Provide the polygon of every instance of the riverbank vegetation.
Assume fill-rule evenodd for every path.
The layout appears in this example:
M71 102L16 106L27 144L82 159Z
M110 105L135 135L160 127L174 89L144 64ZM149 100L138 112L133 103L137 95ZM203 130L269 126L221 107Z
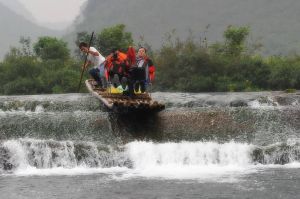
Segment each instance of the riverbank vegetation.
M124 50L131 44L147 46L157 68L156 79L153 89L163 91L201 92L228 91L250 91L273 90L300 89L300 55L282 56L278 55L274 56L265 57L259 54L260 45L255 43L248 43L248 36L250 32L249 27L241 27L229 26L224 32L224 41L220 42L211 43L205 38L198 42L192 35L184 41L177 38L172 33L168 34L160 49L152 50L144 41L134 42L130 32L127 32L124 25L118 25L105 29L101 32L96 34L93 45L97 47L106 56L112 48L118 48ZM21 94L35 94L56 93L77 92L78 85L83 57L78 50L72 53L64 40L52 37L40 37L38 41L32 44L29 38L20 38L20 47L11 48L4 59L0 64L0 94L4 95ZM76 44L80 41L89 41L89 36L87 32L77 33L77 37Z

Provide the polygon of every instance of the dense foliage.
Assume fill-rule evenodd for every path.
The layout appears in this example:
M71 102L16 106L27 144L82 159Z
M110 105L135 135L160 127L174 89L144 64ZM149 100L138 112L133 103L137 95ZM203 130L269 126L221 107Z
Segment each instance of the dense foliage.
M196 42L191 38L184 41L170 39L156 54L157 76L156 89L161 90L184 91L190 92L213 91L248 91L271 90L300 89L300 56L287 57L279 56L263 57L253 53L248 52L245 43L249 31L249 27L229 27L224 33L225 42L213 44L209 47Z
M23 46L20 48L12 48L0 65L0 93L5 95L18 94L56 93L74 92L76 88L75 82L78 82L78 63L71 58L66 43L58 39L54 38L42 37L34 46L35 54L32 50L30 40L22 38L20 42Z
M214 43L209 45L197 42L191 37L184 41L171 37L166 40L160 49L152 53L152 57L157 68L157 75L155 84L155 90L168 91L198 92L217 91L248 91L271 90L300 89L300 57L296 55L288 57L278 56L263 57L255 53L252 46L246 45L247 37L249 34L249 27L235 27L229 26L224 33L224 42ZM49 37L41 37L37 42L32 45L29 38L21 38L20 43L22 47L16 48L12 48L0 64L0 95L22 94L54 93L77 92L78 85L83 56L78 56L72 57L66 43L60 39ZM103 54L107 55L112 48L118 48L124 50L133 43L131 33L125 31L125 25L119 25L105 29L96 35L93 45L100 49ZM88 42L90 36L86 33L78 33L77 42L84 41Z

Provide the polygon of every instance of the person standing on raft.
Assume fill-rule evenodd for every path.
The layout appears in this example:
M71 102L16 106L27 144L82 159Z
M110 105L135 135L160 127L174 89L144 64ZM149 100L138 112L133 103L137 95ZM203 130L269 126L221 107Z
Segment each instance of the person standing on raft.
M99 87L106 88L105 74L104 69L105 57L100 54L95 47L92 47L88 48L88 44L84 42L81 42L79 45L80 51L88 54L86 63L83 67L84 71L90 64L92 67L89 71L89 73L97 83Z

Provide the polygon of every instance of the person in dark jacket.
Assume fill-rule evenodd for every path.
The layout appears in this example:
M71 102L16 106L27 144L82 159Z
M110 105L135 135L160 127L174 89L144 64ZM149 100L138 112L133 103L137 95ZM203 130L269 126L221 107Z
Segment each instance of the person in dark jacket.
M130 79L128 85L129 89L129 93L131 96L134 95L134 91L137 92L140 90L143 94L146 90L146 84L151 82L154 80L155 68L151 59L147 56L145 47L141 47L138 51L136 58L135 64L130 68Z

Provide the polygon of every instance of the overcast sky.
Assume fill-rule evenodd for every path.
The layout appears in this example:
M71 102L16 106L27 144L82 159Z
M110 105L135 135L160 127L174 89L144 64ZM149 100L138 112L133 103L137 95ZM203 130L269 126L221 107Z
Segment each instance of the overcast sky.
M76 17L80 10L81 5L85 2L87 1L85 0L19 0L19 2L24 4L27 9L31 12L36 19L38 21L44 23L51 23L70 22Z

